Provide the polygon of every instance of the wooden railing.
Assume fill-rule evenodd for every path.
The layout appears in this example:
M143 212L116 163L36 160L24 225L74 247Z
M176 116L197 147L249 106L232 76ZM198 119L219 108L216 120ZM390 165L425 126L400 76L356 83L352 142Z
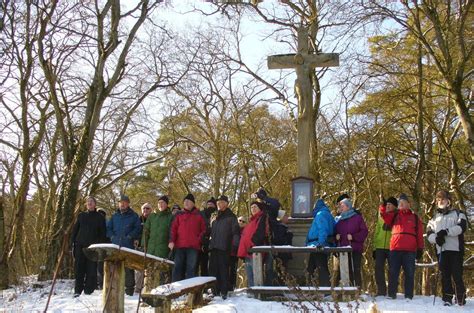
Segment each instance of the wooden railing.
M352 252L352 247L348 246L344 247L325 247L321 248L315 247L306 247L284 246L255 246L249 250L253 256L253 266L254 286L263 286L263 260L262 253L278 253L282 252L287 253L339 253L340 278L340 287L346 287L350 285L349 270L349 252Z

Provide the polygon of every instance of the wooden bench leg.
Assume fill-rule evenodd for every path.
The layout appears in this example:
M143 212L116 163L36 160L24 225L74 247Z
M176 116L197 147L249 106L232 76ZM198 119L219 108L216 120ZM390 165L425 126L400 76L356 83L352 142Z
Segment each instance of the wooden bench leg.
M198 290L194 292L189 294L187 298L187 303L188 307L192 309L201 307L203 303L203 290Z
M154 312L157 313L170 313L171 311L171 300L163 300L161 305L156 307L155 308Z
M107 261L107 259L104 263L104 275L103 298L104 312L111 313L120 312L124 312L124 300L125 278L125 272L124 261Z

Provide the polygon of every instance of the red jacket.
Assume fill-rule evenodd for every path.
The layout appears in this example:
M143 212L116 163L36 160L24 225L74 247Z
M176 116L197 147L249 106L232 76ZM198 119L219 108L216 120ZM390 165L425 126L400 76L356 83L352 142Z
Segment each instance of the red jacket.
M254 243L253 237L256 233L261 222L263 217L264 219L266 216L263 211L261 211L255 215L251 217L249 222L244 228L241 235L237 256L241 258L252 257L248 252L248 250L257 244L263 244L261 243ZM264 232L263 236L264 238L266 230L264 223L263 225L263 230L259 230ZM262 237L261 235L257 237Z
M183 209L180 213L176 215L172 223L171 228L170 241L168 242L173 242L175 244L175 248L192 248L197 250L201 250L202 238L206 231L206 225L204 220L199 212L199 209L194 208L190 211Z
M382 204L379 209L382 217L386 225L392 226L392 234L390 244L390 250L405 251L415 252L419 249L424 249L423 232L423 226L421 221L413 211L409 209L405 209L396 211L386 212L386 207ZM415 226L417 222L418 226Z

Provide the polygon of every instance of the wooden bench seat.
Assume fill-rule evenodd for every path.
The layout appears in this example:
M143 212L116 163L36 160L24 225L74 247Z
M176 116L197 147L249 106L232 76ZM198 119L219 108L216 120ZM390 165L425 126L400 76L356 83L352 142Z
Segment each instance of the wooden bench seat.
M211 287L215 284L216 278L209 276L205 276L203 277L195 277L160 286L150 291L152 292L142 294L141 297L145 303L155 308L155 312L171 312L171 300L175 299L188 293L187 304L191 309L201 306L203 301L202 295L204 290Z
M277 286L255 286L247 288L247 292L254 295L258 298L261 298L262 295L285 296L286 297L290 295L302 295L301 300L306 302L308 295L323 294L329 294L333 295L335 294L338 296L356 295L359 291L358 287L321 287L301 286L297 287Z

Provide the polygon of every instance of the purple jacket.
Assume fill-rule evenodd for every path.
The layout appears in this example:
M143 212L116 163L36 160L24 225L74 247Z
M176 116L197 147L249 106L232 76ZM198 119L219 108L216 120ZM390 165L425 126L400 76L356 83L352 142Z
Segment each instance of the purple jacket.
M343 220L339 219L336 223L336 234L340 234L340 239L338 242L338 246L352 246L354 252L363 252L363 245L366 238L368 234L368 230L364 220L361 214L356 214L351 217L347 219ZM352 240L350 243L347 237L348 233L352 235Z

